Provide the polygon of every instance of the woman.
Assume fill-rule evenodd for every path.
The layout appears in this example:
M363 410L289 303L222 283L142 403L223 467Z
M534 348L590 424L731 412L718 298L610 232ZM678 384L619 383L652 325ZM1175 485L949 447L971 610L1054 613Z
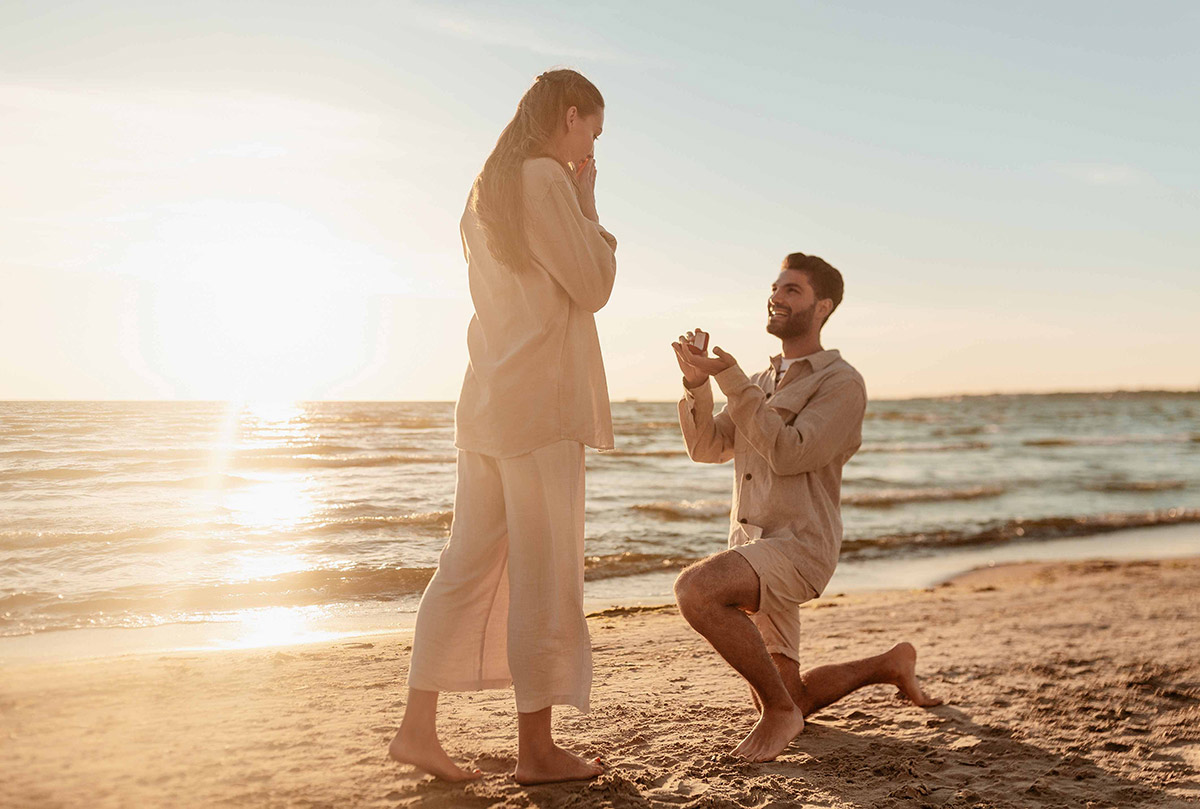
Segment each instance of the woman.
M594 198L594 142L603 129L604 101L592 82L572 70L544 72L526 92L477 179L460 224L475 312L467 332L470 361L456 410L457 481L452 532L418 610L409 678L409 697L401 727L389 747L390 756L448 781L480 777L456 766L443 750L435 733L438 692L514 687L520 738L515 780L528 784L596 777L602 768L555 745L550 733L552 705L566 704L588 711L591 679L591 645L583 610L584 445L604 450L613 446L607 387L593 314L606 304L615 278L615 240L598 222Z

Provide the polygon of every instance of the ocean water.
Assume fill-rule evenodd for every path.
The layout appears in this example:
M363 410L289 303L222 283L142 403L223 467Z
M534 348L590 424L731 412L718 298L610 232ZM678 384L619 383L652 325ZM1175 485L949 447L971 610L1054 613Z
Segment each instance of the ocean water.
M0 637L69 629L231 621L248 611L315 607L329 614L375 606L411 613L445 543L452 516L454 479L452 403L324 403L248 406L211 403L0 403ZM871 402L864 428L864 446L845 469L843 560L927 557L970 546L1040 542L1125 528L1200 522L1200 393L1119 393L972 397ZM613 403L617 451L588 454L587 586L620 579L629 594L648 573L674 569L725 547L732 477L731 465L695 465L685 455L672 403Z

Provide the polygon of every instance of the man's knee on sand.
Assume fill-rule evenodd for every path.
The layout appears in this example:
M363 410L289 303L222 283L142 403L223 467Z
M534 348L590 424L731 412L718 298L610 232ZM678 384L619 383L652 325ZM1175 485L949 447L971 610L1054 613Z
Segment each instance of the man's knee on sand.
M748 611L758 610L758 577L748 562L739 554L733 551L726 551L696 563L683 570L675 581L674 591L681 613L690 623L707 609L715 607L734 607Z

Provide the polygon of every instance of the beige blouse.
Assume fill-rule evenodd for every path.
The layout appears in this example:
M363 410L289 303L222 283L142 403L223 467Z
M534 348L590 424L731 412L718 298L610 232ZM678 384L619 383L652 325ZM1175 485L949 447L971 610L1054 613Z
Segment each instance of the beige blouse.
M545 157L527 160L523 167L524 215L533 264L515 272L492 257L476 216L467 205L460 226L475 313L468 328L469 362L455 414L455 445L461 449L500 458L524 454L561 440L572 440L599 449L612 449L613 438L608 391L594 315L609 300L615 277L615 237L582 213L573 179L556 159Z

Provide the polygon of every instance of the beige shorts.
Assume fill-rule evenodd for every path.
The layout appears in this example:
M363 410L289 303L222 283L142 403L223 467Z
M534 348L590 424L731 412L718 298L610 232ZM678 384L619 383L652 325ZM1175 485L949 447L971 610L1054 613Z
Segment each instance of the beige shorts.
M746 558L755 571L760 581L760 603L758 611L749 615L762 635L769 653L784 655L799 662L800 617L798 605L817 597L818 593L798 572L786 553L778 546L797 541L790 537L763 537L730 548Z

